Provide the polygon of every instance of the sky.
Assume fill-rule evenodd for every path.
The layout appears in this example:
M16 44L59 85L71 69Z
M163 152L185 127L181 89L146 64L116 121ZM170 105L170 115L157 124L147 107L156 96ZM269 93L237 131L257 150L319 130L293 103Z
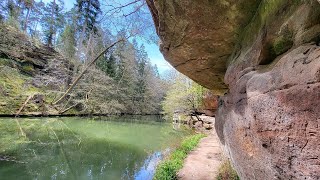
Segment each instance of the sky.
M165 71L173 69L171 65L165 60L159 49L159 47L158 45L153 43L149 43L139 38L137 41L139 44L143 43L148 54L148 56L150 60L153 65L157 65L158 69L160 74L163 74ZM65 7L66 10L70 10L74 5L76 0L63 0ZM53 1L51 0L42 0L43 2L47 3ZM126 0L117 0L120 4L121 2L121 1L125 2ZM101 3L101 0L100 1Z

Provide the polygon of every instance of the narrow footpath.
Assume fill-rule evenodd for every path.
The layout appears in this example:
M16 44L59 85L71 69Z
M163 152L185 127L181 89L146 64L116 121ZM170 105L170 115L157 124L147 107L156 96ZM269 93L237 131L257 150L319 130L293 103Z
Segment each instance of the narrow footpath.
M183 168L178 172L178 178L181 180L214 180L217 175L218 169L223 159L222 151L220 145L218 137L214 129L213 129L211 133L200 141L196 149L189 153L189 154L185 160Z

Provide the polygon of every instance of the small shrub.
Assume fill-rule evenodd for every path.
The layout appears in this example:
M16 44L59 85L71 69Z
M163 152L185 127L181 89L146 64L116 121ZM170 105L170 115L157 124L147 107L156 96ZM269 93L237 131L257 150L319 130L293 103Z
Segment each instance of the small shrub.
M236 171L232 168L230 161L227 160L223 162L220 166L218 170L218 174L216 178L218 180L240 180L239 176L238 176Z

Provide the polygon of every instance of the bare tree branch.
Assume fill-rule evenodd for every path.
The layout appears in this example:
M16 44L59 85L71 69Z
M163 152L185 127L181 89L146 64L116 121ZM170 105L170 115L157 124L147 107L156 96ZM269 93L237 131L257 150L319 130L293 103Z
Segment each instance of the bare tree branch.
M127 14L124 14L124 17L127 17L139 11L145 4L145 2L142 3L142 4L135 8L136 9L131 12Z
M144 4L145 6L145 1L143 0L135 0L133 1L128 3L124 5L116 6L108 5L113 8L111 9L106 12L105 12L100 21L102 21L105 17L108 14L112 12L112 14L119 13L120 13L122 9L134 4L141 2L143 2L137 9L127 15L124 14L123 16L126 17L134 13L135 12L137 12Z

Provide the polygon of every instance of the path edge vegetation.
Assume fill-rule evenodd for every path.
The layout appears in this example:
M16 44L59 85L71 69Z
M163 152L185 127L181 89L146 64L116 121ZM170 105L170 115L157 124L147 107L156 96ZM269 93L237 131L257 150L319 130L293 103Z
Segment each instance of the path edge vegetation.
M218 170L218 173L216 178L214 179L219 180L240 180L240 178L237 173L233 168L229 159L225 159L221 164Z
M187 156L189 152L193 150L198 144L202 138L206 137L206 135L204 134L197 134L186 137L183 141L180 146L175 150L173 152L169 157L164 160L158 165L155 173L154 180L173 180L178 179L177 174L179 170L183 167L184 160Z

